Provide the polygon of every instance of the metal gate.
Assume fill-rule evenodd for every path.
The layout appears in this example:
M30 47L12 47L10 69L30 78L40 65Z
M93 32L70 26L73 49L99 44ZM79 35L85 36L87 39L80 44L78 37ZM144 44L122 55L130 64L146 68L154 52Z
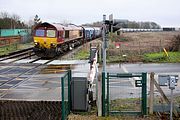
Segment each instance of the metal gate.
M107 116L111 114L119 114L124 115L122 114L140 115L147 115L147 94L146 96L147 89L146 85L147 81L147 73L109 73L105 74L103 71L102 76L102 116ZM133 81L134 88L136 88L140 91L141 91L139 96L141 96L138 98L134 97L131 99L132 98L128 98L122 99L124 98L120 97L117 99L113 99L112 95L110 98L111 92L110 94L110 90L114 96L117 97L119 93L117 95L117 90L123 91L122 90L122 89L123 88L114 90L109 89L112 88L112 84L114 79L116 79L115 87L125 86L125 84L123 85L119 82L118 81L123 79L133 79L133 80L131 80L131 85ZM126 104L127 110L124 110L122 104ZM134 109L130 109L133 105L137 108ZM121 93L126 95L126 91L123 93ZM136 107L139 105L139 108ZM135 81L134 78L135 78L136 78ZM117 106L120 105L120 107Z
M61 105L62 111L62 120L68 119L67 118L68 114L69 116L71 105L71 101L70 88L71 74L71 70L67 70L69 71L62 77L61 78L61 88L62 102L62 107Z

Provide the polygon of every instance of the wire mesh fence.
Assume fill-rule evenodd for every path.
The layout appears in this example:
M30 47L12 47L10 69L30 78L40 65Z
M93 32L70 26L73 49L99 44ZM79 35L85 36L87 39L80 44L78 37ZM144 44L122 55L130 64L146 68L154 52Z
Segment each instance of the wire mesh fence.
M146 115L147 113L147 103L146 89L146 73L107 73L107 75L104 73L102 73L102 114L103 116L111 114L127 114L142 115Z
M149 106L149 113L151 114L155 113L161 119L169 119L170 113L170 107L171 99L173 99L173 116L175 119L179 118L180 114L180 92L179 81L177 81L177 85L173 91L172 97L171 94L171 90L166 82L168 82L168 81L161 79L160 81L159 74L150 73L150 79L148 84L150 84L150 90L148 92L149 98L148 102ZM167 72L166 74L163 74L163 76L167 76ZM162 85L162 83L163 83L165 85ZM171 74L172 76L172 73L168 73Z
M109 87L110 95L110 111L141 111L141 88L139 87L135 87L135 83L134 79L130 78L115 78L117 79L112 79L111 78Z
M162 52L165 47L168 51L172 49L172 41L168 40L158 40L154 41L140 41L124 42L120 42L112 43L112 44L109 49L108 51L108 55L112 56L115 55L132 54L136 54L141 55L145 53L158 52ZM117 49L114 49L115 48Z

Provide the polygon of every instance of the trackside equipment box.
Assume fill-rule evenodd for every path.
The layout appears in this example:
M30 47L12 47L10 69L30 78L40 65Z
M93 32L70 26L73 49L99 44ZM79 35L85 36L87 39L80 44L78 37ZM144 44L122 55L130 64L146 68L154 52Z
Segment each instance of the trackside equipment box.
M178 80L178 75L158 75L158 82L160 86L168 86L170 78L171 77L175 76L174 77L175 79L174 83L175 81L175 86L177 86Z
M76 73L72 76L71 89L71 94L72 106L72 110L75 111L87 111L88 109L89 104L88 100L89 102L88 97L88 86L87 73Z

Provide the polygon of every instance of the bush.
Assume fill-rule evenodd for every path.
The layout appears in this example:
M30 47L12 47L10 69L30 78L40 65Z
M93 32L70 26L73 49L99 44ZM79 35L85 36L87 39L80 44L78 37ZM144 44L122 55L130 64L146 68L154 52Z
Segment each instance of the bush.
M170 51L180 51L180 35L175 35L173 39L172 45L172 49L171 47Z

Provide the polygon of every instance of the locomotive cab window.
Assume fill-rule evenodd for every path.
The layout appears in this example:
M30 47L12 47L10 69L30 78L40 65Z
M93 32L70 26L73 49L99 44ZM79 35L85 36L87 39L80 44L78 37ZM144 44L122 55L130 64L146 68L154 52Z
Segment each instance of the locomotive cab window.
M56 34L55 30L47 30L47 37L55 37L56 35Z
M45 30L39 29L38 28L35 32L35 36L42 37L46 36L45 35Z
M80 30L79 33L80 36L82 36L82 30Z
M65 38L69 38L69 30L66 30L65 33Z

